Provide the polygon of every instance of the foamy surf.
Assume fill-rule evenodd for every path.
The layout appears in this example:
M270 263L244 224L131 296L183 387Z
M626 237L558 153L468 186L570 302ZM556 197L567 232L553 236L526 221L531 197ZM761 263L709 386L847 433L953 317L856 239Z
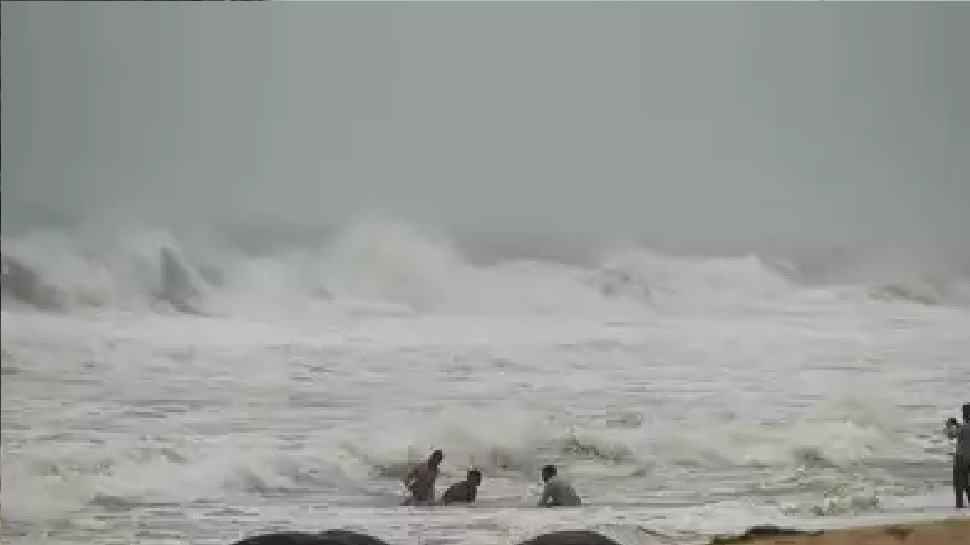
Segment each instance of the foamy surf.
M672 532L731 530L732 525L912 513L938 509L947 478L947 450L936 429L966 391L970 317L964 310L898 303L798 297L799 285L786 277L759 291L771 304L656 306L657 299L603 294L590 286L590 268L522 263L479 268L450 256L431 269L454 268L443 286L502 279L502 286L527 286L531 274L561 275L544 286L577 291L544 313L493 292L488 307L470 305L455 288L431 296L452 305L424 308L354 292L354 299L401 312L351 313L332 292L318 314L308 313L295 296L276 307L205 316L139 307L68 308L54 313L5 306L3 311L4 527L10 540L76 542L106 535L128 540L139 524L151 524L196 543L222 543L265 525L316 528L354 523L393 542L405 542L417 532L426 540L514 543L543 529L580 524L609 529L635 544L640 527ZM486 473L479 507L424 516L400 509L402 473L434 447L447 451L442 480L450 483L474 465ZM560 465L589 505L574 515L536 511L537 469L551 460ZM694 288L751 268L766 276L756 261L749 260L687 280ZM275 266L260 285L285 287L270 280L287 269ZM163 543L163 537L138 536L139 543Z
M753 256L708 258L667 256L635 245L612 246L593 264L569 264L552 261L513 259L485 265L471 263L445 236L433 235L402 222L369 221L355 224L314 246L295 246L256 255L225 244L213 244L211 236L201 242L152 229L118 231L107 237L104 233L43 231L4 237L4 305L24 304L64 312L107 309L233 317L304 317L365 314L404 316L436 314L469 316L590 315L640 318L653 312L695 313L807 307L889 303L928 305L963 304L965 281L914 275L912 281L877 279L872 284L810 285L801 282L795 266Z
M358 223L320 243L251 253L238 247L150 230L79 235L53 231L4 238L5 269L3 311L3 514L6 537L16 542L77 542L103 536L152 544L174 539L220 544L267 525L314 528L354 524L395 544L416 534L435 542L514 543L539 531L578 524L603 530L632 543L649 543L654 530L687 540L692 530L728 531L764 521L807 521L934 511L946 485L947 444L936 428L966 392L970 313L939 290L933 300L873 293L875 284L806 283L796 267L763 257L673 257L634 245L609 246L592 261L469 259L456 243L400 222ZM486 473L479 506L421 516L400 507L402 474L435 447L446 450L442 481L457 481L472 466ZM574 516L535 510L538 468L550 462L558 463L588 504ZM137 534L141 523L161 529L158 537Z

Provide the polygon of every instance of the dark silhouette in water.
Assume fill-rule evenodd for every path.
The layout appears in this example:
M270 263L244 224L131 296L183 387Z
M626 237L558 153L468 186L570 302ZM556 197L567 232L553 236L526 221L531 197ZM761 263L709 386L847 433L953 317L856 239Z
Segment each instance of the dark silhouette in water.
M56 310L61 307L53 290L43 282L34 270L15 259L6 255L2 255L2 292L20 301L45 310Z
M179 259L176 253L168 248L162 248L159 254L159 281L152 294L157 300L167 303L180 312L198 315L202 314L197 305L197 301L202 294L197 282L187 267ZM43 310L64 310L65 301L59 298L57 290L43 281L40 274L34 269L15 258L4 254L2 258L2 290L4 295Z
M200 295L200 291L193 280L192 276L186 267L178 258L174 252L168 248L162 248L160 252L160 262L161 283L155 295L159 299L167 303L180 312L191 314L202 314L194 303Z

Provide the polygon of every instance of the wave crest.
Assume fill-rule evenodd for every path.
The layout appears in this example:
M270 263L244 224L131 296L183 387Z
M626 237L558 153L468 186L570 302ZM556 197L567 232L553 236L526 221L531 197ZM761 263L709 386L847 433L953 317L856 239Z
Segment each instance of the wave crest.
M118 231L111 237L91 238L65 232L43 231L3 239L3 296L5 305L25 304L52 311L102 308L217 315L299 315L365 311L392 315L433 313L483 315L529 314L638 315L659 311L698 311L787 304L811 292L825 292L829 300L850 303L845 292L799 283L791 266L756 257L671 257L634 245L612 248L595 264L587 267L547 260L514 259L487 265L473 265L449 239L400 221L367 221L355 223L317 247L291 247L258 256L225 244L202 243L153 229ZM860 285L866 299L889 303L950 304L970 300L967 284L935 279L913 282Z

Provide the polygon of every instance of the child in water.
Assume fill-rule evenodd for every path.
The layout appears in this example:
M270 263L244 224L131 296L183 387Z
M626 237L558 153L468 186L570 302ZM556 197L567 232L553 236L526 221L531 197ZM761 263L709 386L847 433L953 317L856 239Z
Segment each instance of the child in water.
M468 470L465 480L451 485L442 496L438 504L445 505L456 503L472 503L476 500L477 494L477 489L480 485L482 480L482 475L480 471L476 469Z

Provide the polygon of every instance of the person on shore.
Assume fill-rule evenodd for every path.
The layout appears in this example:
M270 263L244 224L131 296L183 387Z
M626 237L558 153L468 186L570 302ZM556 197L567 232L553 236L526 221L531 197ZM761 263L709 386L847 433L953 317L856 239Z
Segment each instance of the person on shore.
M412 468L404 479L404 483L411 496L404 501L403 505L431 505L434 501L435 484L439 471L439 467L444 457L443 452L439 449L434 451L426 461Z
M541 475L544 482L544 486L539 504L540 507L575 507L581 505L581 501L574 489L568 482L558 476L558 472L556 466L551 464L543 467Z
M952 482L954 490L957 509L962 508L966 505L964 499L965 495L970 502L970 403L965 403L962 407L963 424L957 422L955 418L950 418L947 422L945 431L948 438L957 440L953 457L952 476Z
M476 469L472 469L467 472L466 479L463 481L455 483L448 488L442 496L439 502L442 506L455 503L474 503L477 497L477 489L480 485L482 480L482 475L480 471Z

